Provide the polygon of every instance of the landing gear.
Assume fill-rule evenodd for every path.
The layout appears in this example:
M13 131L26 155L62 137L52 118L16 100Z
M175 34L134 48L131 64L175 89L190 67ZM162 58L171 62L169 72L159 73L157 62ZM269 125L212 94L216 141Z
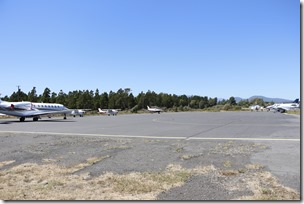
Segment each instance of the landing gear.
M19 121L20 119L20 122L24 122L25 121L25 117L20 117Z
M39 117L33 117L33 121L38 121Z
M66 114L64 114L64 118L62 119L66 120L67 119Z

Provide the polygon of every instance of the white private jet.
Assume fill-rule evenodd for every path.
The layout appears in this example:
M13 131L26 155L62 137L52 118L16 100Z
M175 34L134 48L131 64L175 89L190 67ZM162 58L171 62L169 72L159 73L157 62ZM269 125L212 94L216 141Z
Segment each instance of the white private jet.
M158 108L150 108L148 105L147 107L148 111L152 113L156 113L161 114L159 113L164 111L163 110Z
M25 118L33 118L33 121L38 121L39 117L44 115L61 114L63 114L65 120L67 114L71 114L71 110L67 108L61 104L49 103L42 103L22 102L12 102L2 101L0 98L0 113L8 115L13 116L19 117L21 122L25 121Z
M109 116L111 115L116 116L120 110L121 109L104 109L98 108L98 113L101 114L105 114Z
M277 103L270 106L267 106L266 108L269 112L271 109L279 112L282 113L286 112L288 110L293 110L298 109L300 108L300 104L299 99L296 99L296 100L290 103Z

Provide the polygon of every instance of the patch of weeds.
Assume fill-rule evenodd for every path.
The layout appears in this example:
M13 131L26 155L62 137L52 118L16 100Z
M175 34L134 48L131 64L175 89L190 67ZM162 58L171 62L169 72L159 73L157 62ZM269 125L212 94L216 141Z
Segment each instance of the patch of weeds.
M245 173L246 171L246 169L245 169L241 168L243 169L238 169L238 172L241 173Z
M278 179L269 172L258 172L256 173L252 173L248 175L245 182L247 186L254 194L253 196L245 196L240 198L240 200L300 200L300 194L296 191L288 187L286 187L282 185L278 182Z
M203 155L204 154L200 154L196 155L184 155L179 158L183 160L188 160L193 158L197 158Z
M223 170L225 171L221 171L220 174L223 176L234 176L239 174L239 172L235 170Z
M152 180L157 182L158 183L163 183L166 185L172 185L176 183L184 182L192 175L191 172L184 170L183 171L173 172L152 173L145 173L144 175L148 178Z
M271 190L266 188L262 188L261 191L262 194L266 195L270 195L271 194Z
M225 166L223 167L230 168L232 166L231 162L228 160L226 160L223 165Z
M266 167L264 165L258 164L249 164L245 166L247 170L258 170L263 169Z
M110 156L108 155L100 157L96 157L88 158L86 161L86 163L81 163L77 165L73 166L68 169L70 169L72 173L76 173L75 172L83 169L89 166L91 166L105 159L110 158Z
M260 144L252 143L254 144L240 144L233 141L228 141L230 142L222 143L218 143L211 152L212 153L217 154L221 154L230 156L239 155L247 155L253 152L260 150L264 150L268 148L267 146Z
M179 153L183 152L184 150L184 148L182 147L180 147L175 150L175 151Z
M56 180L50 180L50 182L49 180L45 186L46 188L50 190L51 189L55 188L59 186L63 186L65 184L63 182Z

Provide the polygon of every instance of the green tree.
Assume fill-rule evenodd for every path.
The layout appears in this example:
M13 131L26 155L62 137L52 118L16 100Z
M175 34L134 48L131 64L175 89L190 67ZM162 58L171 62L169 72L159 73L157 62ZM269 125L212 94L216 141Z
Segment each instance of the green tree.
M26 95L23 91L19 90L18 92L12 92L14 93L10 96L9 101L28 101L28 98L27 93Z
M94 105L93 109L96 110L99 108L100 108L101 104L101 99L100 101L101 97L99 93L99 90L97 89L96 88L93 100L93 107Z
M45 103L50 103L50 99L51 99L50 95L51 91L49 88L45 88L45 89L41 97L41 101Z
M259 98L255 98L251 100L250 103L252 105L266 106L265 105L265 101L264 103L263 99Z
M239 106L244 107L249 107L250 105L249 100L247 99L245 100L241 100L238 104Z
M197 106L198 108L197 101L193 99L190 101L189 107L191 108L195 108L196 110Z
M219 101L218 104L219 105L224 105L229 102L228 101L228 100L223 99Z
M233 105L237 105L235 98L232 96L231 96L228 101L228 104Z
M213 98L209 98L208 102L208 106L211 107L218 105L217 104L217 97Z
M139 93L137 97L136 96L135 101L137 105L137 110L139 110L143 108L145 108L147 107L145 106L149 104L145 104L145 93L141 92L142 93Z
M137 104L135 102L135 98L131 92L128 96L127 102L128 104L128 109L134 108L133 107Z
M57 93L53 92L51 94L50 102L52 103L56 103L57 95Z
M32 102L37 102L38 101L38 97L36 91L36 87L32 87L34 88L31 90L32 91L28 93L28 100Z
M188 97L185 95L181 95L179 98L179 106L183 106L182 107L190 105L189 104Z
M109 93L105 92L101 95L100 100L100 108L105 109L109 108L108 107L109 99L108 94Z
M66 103L66 95L61 89L60 92L59 91L58 95L56 99L56 103L57 103L61 104L66 105L65 101Z
M116 94L115 92L111 91L109 93L108 99L109 98L108 104L108 108L115 108Z
M204 97L199 97L202 99L199 100L198 98L199 102L199 107L197 108L203 109L208 107L209 106L208 97L206 96Z
M73 109L77 109L77 101L79 97L79 91L74 91L72 92L70 91L67 96L67 101L66 99L67 106L68 108Z

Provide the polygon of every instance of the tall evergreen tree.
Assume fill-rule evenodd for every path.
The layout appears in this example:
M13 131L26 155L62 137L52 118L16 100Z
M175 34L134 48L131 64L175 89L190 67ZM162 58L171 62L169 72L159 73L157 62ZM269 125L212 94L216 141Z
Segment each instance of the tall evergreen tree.
M36 87L32 87L34 88L31 90L32 91L28 93L28 100L32 102L37 102L38 101L38 97L36 91Z
M49 88L45 88L45 89L41 97L41 101L45 103L50 103L50 97L51 99L50 95L51 91Z

